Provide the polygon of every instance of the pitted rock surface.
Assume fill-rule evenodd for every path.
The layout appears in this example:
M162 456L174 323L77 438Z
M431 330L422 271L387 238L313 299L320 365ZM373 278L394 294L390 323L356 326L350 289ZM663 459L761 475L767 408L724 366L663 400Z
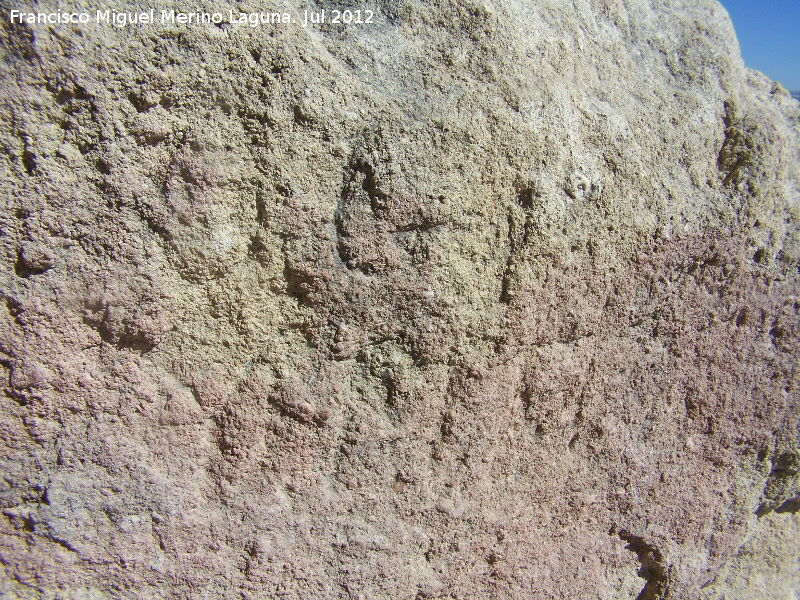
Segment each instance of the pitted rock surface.
M12 598L788 598L800 588L800 231L800 105L780 86L744 67L728 15L714 0L625 0L430 2L384 0L373 5L374 25L47 26L2 22L0 276L0 441L0 596ZM302 21L304 4L275 6ZM223 2L199 10L260 10ZM145 10L150 5L122 2L118 10ZM324 1L313 10L344 8Z

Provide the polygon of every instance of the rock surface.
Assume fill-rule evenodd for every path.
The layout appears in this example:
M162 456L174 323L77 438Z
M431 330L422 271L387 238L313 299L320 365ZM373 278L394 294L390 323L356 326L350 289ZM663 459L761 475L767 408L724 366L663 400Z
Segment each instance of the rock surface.
M800 321L800 105L783 89L744 67L728 16L713 0L440 1L386 0L372 5L373 24L108 26L0 24L2 179L0 317L0 471L0 596L10 598L794 598L800 588ZM219 2L201 10L258 10L259 6ZM276 5L302 21L305 5ZM343 8L323 1L314 10Z

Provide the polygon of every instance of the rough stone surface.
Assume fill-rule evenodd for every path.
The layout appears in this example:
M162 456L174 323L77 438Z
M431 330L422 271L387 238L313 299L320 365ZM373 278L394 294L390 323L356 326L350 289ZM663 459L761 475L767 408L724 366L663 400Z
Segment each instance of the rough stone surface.
M797 598L800 588L800 272L800 105L785 90L744 67L728 16L714 0L440 1L386 0L374 4L375 24L356 26L55 26L0 23L2 187L0 222L0 428L0 596L7 598ZM204 10L259 10L223 1ZM276 6L302 19L303 5Z

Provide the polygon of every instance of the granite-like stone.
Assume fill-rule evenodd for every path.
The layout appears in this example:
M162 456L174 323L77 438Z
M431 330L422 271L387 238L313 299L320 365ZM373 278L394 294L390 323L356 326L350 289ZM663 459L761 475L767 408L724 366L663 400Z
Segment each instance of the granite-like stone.
M797 538L800 485L799 321L800 107L784 90L743 65L728 16L715 0L418 2L387 0L373 5L374 23L301 27L305 5L281 3L298 23L261 25L36 25L0 22L2 159L0 369L4 383L0 404L0 596L12 598L786 598L800 586ZM200 10L257 12L258 6L223 2ZM144 11L148 5L124 1L117 10ZM329 17L346 6L321 2Z

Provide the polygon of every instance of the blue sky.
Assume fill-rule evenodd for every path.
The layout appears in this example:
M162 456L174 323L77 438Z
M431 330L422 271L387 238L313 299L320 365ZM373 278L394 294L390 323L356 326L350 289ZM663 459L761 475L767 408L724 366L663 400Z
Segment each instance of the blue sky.
M730 15L740 44L745 64L749 67L760 71L773 80L777 80L786 88L792 90L800 90L800 0L719 0Z

